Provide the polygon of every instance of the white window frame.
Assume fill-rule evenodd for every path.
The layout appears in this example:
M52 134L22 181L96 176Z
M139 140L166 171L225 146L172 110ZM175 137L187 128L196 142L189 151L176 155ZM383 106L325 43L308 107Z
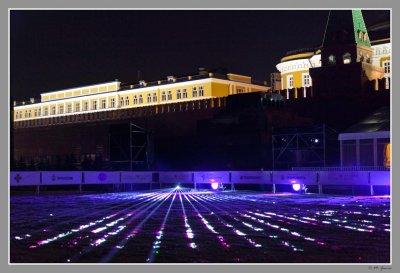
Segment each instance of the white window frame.
M288 75L287 78L287 89L292 89L294 86L294 78L292 74L290 75Z
M177 100L181 99L181 91L179 88L177 91Z
M172 100L172 92L169 90L167 94L167 98L168 100Z
M141 93L139 96L139 104L143 104L143 97Z
M183 99L187 99L187 89L182 89L182 97Z
M310 87L312 85L311 78L310 74L308 73L302 73L302 86L305 87Z
M147 95L147 103L151 103L151 95L149 92Z
M390 74L391 68L390 60L382 62L382 65L384 69L384 73L386 74Z
M193 98L197 97L198 93L197 92L197 87L193 87L192 90L192 96Z
M115 106L115 98L111 98L110 103L111 101L111 108L114 108Z
M201 86L199 88L199 97L203 97L204 95L204 88L205 87Z

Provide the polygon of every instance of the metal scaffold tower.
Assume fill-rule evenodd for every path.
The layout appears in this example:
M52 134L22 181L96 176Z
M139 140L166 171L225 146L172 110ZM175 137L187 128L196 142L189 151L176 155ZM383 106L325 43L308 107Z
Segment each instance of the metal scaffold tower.
M325 167L327 164L327 150L332 146L331 142L333 141L337 142L337 132L324 124L317 126L313 126L305 128L285 128L282 130L276 130L277 132L272 134L272 157L273 169L290 169L294 167L309 167L314 166Z
M132 171L134 166L145 165L149 168L150 160L149 152L150 144L149 146L150 140L150 132L143 128L137 125L130 121L129 129L130 127L130 170Z

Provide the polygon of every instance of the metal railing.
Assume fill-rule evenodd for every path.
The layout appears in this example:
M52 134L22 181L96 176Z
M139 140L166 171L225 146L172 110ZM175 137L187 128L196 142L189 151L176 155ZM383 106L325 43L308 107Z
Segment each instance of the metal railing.
M390 168L388 168L384 166L346 166L342 167L338 166L339 167L292 167L292 171L390 171Z

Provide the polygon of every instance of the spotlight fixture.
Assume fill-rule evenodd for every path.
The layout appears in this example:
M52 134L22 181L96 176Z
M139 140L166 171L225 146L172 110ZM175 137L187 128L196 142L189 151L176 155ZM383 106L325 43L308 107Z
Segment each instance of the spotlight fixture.
M211 186L213 190L217 190L219 187L219 183L214 180L211 184Z
M297 192L298 191L301 189L301 185L297 183L292 185L293 190Z

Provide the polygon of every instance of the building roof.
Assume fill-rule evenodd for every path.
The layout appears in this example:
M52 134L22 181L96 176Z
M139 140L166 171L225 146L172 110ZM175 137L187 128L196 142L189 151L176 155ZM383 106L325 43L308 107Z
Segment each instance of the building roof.
M386 131L390 131L390 107L382 107L361 121L353 125L349 128L344 131L343 133L364 133L371 132Z
M370 139L379 138L390 138L390 107L382 107L361 121L357 123L350 127L339 135L338 139L341 140Z

